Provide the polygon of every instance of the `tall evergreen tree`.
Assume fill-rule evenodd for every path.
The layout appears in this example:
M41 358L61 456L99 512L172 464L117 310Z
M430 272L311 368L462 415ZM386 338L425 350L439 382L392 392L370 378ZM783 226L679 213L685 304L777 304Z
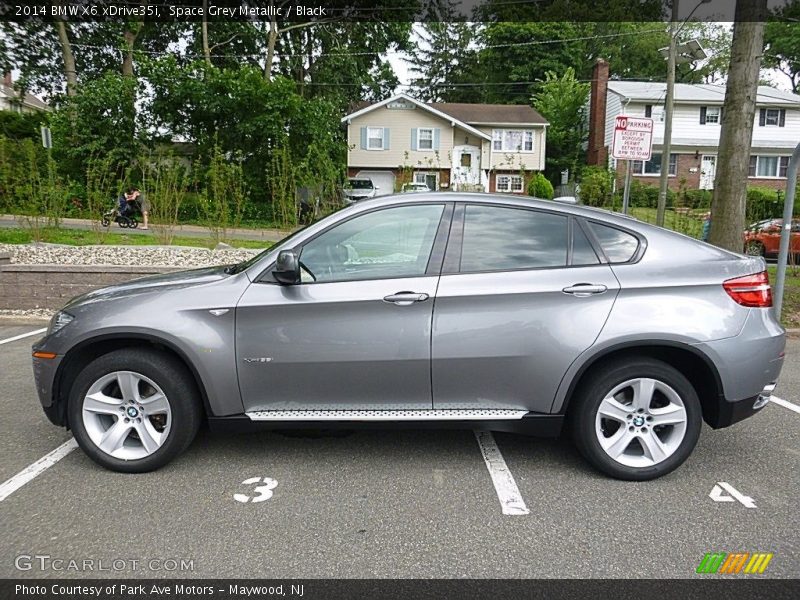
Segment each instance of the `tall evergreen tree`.
M461 22L437 22L423 23L415 29L418 40L410 52L411 93L422 100L437 102L475 102L476 87L471 85L480 74L476 64L477 57L476 42L476 24Z

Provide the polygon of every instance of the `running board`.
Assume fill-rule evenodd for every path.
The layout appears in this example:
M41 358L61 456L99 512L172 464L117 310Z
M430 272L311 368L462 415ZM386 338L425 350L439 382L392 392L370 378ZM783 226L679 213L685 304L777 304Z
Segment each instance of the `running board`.
M521 420L529 411L523 410L501 409L411 409L409 410L264 410L247 412L246 416L252 421L364 421L377 422L384 421L388 422L401 421L458 421Z

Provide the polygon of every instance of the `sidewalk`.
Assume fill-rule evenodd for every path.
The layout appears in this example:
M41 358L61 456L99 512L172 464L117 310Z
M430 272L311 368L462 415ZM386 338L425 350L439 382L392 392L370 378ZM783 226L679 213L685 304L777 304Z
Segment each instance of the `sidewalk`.
M290 232L274 229L251 229L240 228L227 230L227 238L234 239L275 242L285 237ZM207 228L195 225L178 225L175 229L176 235L187 237L207 238L212 237L211 233ZM59 227L66 229L92 230L92 221L87 219L63 218ZM14 215L2 214L0 218L0 228L17 228L21 227L19 219L24 218ZM112 232L136 235L152 235L152 228L148 230L121 228L113 222L108 229Z

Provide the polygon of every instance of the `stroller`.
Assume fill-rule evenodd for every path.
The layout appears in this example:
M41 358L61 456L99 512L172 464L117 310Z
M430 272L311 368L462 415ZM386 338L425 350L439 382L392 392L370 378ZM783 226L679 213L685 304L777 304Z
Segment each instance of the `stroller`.
M141 206L138 200L128 200L125 204L124 208L120 209L116 200L112 209L106 211L102 214L101 223L103 227L109 227L112 221L116 222L121 228L137 228L141 217Z

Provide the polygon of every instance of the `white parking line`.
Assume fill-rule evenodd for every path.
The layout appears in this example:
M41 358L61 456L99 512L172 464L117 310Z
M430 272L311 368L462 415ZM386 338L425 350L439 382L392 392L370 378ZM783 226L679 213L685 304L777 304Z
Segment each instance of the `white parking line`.
M777 397L773 395L770 399L770 401L778 405L795 412L800 414L800 406L797 405Z
M46 328L42 328L26 333L22 334L9 338L0 341L0 345L12 342L21 339L31 336L43 333L48 330Z
M502 513L508 515L526 515L530 512L526 506L514 479L490 431L475 431L474 433L486 465L491 477L502 507Z
M72 438L21 471L0 485L0 503L17 490L65 457L77 447L77 442Z

